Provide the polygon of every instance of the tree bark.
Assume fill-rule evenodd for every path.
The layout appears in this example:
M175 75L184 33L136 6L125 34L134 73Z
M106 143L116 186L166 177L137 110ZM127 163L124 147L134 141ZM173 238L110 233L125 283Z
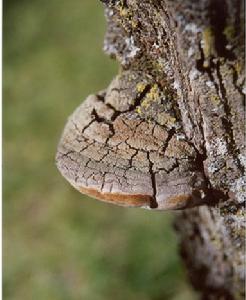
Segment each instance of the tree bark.
M185 137L195 148L200 157L197 163L204 175L208 192L206 205L184 210L177 215L176 228L181 240L181 252L194 287L201 291L203 299L244 299L244 268L245 188L246 184L245 173L244 114L244 39L244 3L240 0L201 0L197 1L185 0L104 0L105 10L108 26L103 49L111 56L117 58L123 69L151 75L162 89L167 88L173 92L173 109L178 112Z

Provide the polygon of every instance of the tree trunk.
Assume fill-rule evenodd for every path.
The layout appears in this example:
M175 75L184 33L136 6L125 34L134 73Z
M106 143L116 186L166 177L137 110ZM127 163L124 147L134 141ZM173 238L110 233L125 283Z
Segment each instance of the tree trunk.
M104 0L108 28L103 49L112 57L116 57L124 70L136 71L142 74L151 74L162 88L167 88L173 92L173 110L178 111L185 137L195 148L199 156L198 164L204 175L209 192L207 196L207 205L185 210L177 214L176 227L181 239L181 253L186 265L193 285L202 292L203 299L244 299L244 233L245 191L246 181L244 175L245 162L244 143L244 63L244 3L240 0L201 0L197 1L185 0Z

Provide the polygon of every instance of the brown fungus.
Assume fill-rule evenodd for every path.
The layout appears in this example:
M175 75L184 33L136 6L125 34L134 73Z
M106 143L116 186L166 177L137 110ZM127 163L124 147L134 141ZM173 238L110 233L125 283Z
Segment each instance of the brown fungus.
M205 182L203 174L197 166L197 154L194 148L184 138L180 139L180 134L175 127L169 127L157 122L157 112L151 118L138 115L137 111L143 101L149 98L148 93L154 92L150 87L156 86L149 77L144 78L136 73L125 72L113 80L107 90L96 95L90 95L76 110L70 117L65 127L58 149L56 159L58 168L64 177L77 189L81 192L103 201L129 207L140 207L164 210L169 209L179 209L200 204L203 200L205 188ZM154 99L154 107L163 105L158 104L158 99ZM140 83L143 88L139 89ZM167 103L167 107L171 105Z

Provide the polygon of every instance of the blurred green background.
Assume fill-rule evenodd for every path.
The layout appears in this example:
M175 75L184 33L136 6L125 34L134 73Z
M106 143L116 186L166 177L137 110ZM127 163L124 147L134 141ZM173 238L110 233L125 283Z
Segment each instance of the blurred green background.
M106 87L118 69L117 63L109 59L102 51L103 38L106 27L101 3L97 0L28 0L16 1L6 0L4 4L4 43L3 120L4 140L3 144L4 172L3 194L4 224L4 299L13 300L41 300L83 299L88 300L125 299L158 300L162 299L191 300L196 298L187 282L181 260L178 255L177 239L172 229L172 214L152 212L136 209L126 209L104 204L81 195L70 186L61 176L55 167L54 158L57 144L68 115L73 111L88 94Z

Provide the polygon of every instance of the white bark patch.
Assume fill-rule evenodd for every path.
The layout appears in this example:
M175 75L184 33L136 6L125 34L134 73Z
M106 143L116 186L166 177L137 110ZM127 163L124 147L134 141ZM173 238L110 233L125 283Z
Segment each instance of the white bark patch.
M190 32L194 34L201 32L201 29L194 23L189 23L185 26L184 31Z
M198 77L200 73L197 69L194 68L190 71L189 76L190 81L192 81L198 78Z
M127 49L128 50L126 55L122 61L122 64L127 64L131 58L132 60L140 50L140 48L136 46L134 40L133 36L130 37L125 39L125 41Z
M246 176L244 176L236 180L235 184L234 184L231 189L234 193L235 191L236 198L239 203L242 203L246 201Z

